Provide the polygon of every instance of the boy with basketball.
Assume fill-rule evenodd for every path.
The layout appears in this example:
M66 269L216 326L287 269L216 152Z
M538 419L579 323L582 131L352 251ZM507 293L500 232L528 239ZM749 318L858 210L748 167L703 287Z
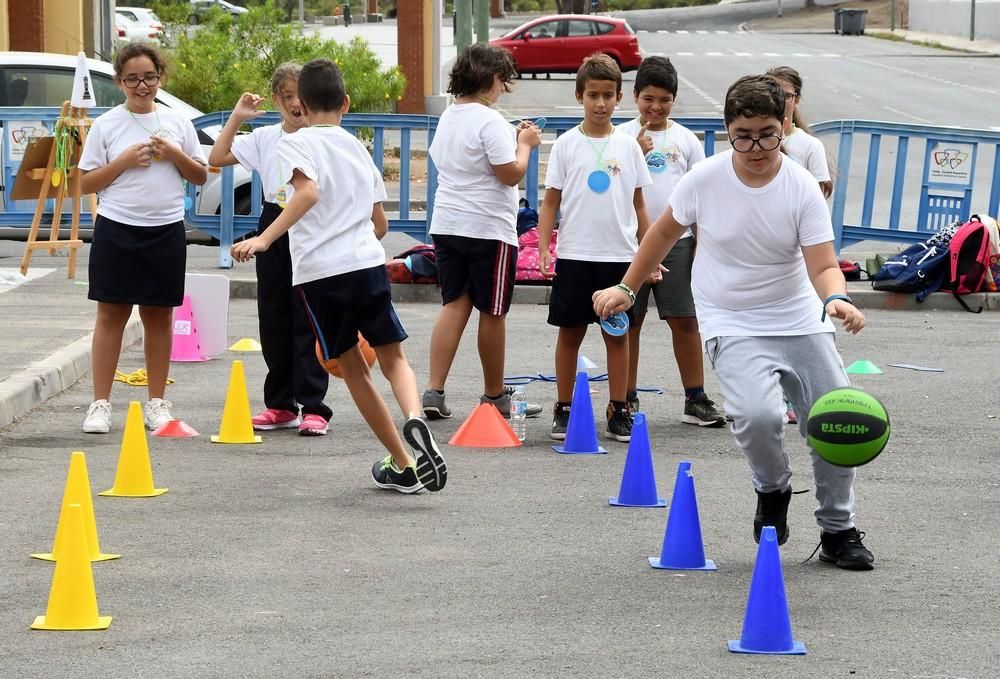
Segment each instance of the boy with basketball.
M282 234L289 232L293 280L320 345L323 359L336 358L346 384L362 416L390 454L373 465L372 474L376 486L405 493L442 490L447 480L446 465L426 422L418 416L421 406L415 378L400 345L407 336L393 308L383 249L375 233L384 229L387 220L381 203L387 197L381 175L364 146L339 125L350 104L339 68L329 59L316 59L302 67L298 88L300 106L309 126L294 134L283 137L277 145L278 159L295 191L284 210L261 234L232 246L232 255L238 261L247 261L257 252L266 251ZM369 367L358 346L359 331L369 341L407 419L402 431L417 460L411 457L399 435L389 409L373 383Z
M788 539L787 511L791 495L791 472L785 446L782 414L774 406L783 388L799 412L808 412L819 396L849 383L834 342L835 328L828 318L838 318L849 333L858 333L865 325L864 315L852 304L834 251L831 219L818 184L806 169L783 158L780 149L784 119L784 93L779 83L769 76L747 76L734 83L727 93L723 115L733 149L702 161L677 183L666 212L652 225L622 283L594 294L594 311L602 317L630 307L634 300L633 291L691 225L697 224L698 245L691 277L702 339L717 375L736 442L748 460L757 496L754 535L758 541L763 525L775 526L780 545ZM814 513L821 530L820 559L850 570L872 570L874 559L854 524L854 468L836 467L811 451L818 506ZM804 420L799 431L805 436Z

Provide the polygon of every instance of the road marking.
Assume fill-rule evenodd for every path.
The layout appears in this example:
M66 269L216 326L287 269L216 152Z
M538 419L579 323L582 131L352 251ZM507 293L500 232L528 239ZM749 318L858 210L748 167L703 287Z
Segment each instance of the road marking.
M706 30L696 30L696 33L699 34L707 34L710 32Z
M888 106L882 106L885 110L901 115L926 124L932 124L933 121L916 116L903 111L898 110Z
M990 129L996 131L1000 131L1000 126L990 126L989 130Z
M716 115L723 110L723 106L719 102L697 86L693 82L682 76L679 76L679 78L686 88L696 93L712 105L716 110Z
M826 57L833 58L839 58L841 55L833 53L824 53L820 56Z
M719 52L713 51L712 52L708 52L707 51L706 56L726 56L723 52Z
M851 96L855 98L855 99L862 100L863 98L862 96L855 93L851 93Z
M770 52L765 52L764 51L763 56L772 57L780 57L784 56L780 53Z
M670 32L666 30L657 30L656 33L661 34L667 34Z
M744 57L753 57L752 53L746 52L733 52L733 56Z
M694 56L694 52L679 52L675 54L678 56Z
M715 33L718 34L727 34L730 32L727 30L716 30Z
M677 30L676 33L679 34L687 34L690 32L687 30Z
M813 54L809 53L793 53L792 56L797 57L810 57L814 56Z

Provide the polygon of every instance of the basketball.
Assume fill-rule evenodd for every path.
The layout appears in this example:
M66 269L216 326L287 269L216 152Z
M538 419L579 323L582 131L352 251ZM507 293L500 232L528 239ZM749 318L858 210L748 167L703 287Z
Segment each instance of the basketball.
M890 435L889 418L883 405L873 396L857 389L847 387L832 390L816 401L809 413L807 424L807 436L809 444L817 454L830 463L838 466L851 467L867 464L880 454L885 447Z
M324 360L322 350L318 340L315 345L316 356L321 365L326 369L329 374L341 379L343 378L337 360L332 358ZM374 350L363 337L359 333L358 338L358 345L370 369L376 363L376 354Z

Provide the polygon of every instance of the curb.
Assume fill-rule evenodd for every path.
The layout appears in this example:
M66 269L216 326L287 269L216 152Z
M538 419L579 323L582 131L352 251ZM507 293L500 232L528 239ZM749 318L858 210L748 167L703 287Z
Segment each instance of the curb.
M89 333L27 368L0 382L0 428L6 427L19 417L69 388L91 370L91 346L93 333ZM137 317L133 317L125 327L122 348L129 347L142 338L142 325Z

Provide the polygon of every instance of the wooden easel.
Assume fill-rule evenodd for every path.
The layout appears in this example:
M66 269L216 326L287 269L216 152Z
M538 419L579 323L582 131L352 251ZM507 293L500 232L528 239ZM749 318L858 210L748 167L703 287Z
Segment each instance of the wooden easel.
M48 153L47 164L43 167L31 167L26 156L18 173L18 178L23 177L24 184L32 187L39 182L37 202L20 267L21 274L26 276L34 250L49 250L50 255L54 255L57 249L69 248L68 279L75 279L77 249L84 244L79 238L79 229L81 205L80 169L76 167L91 124L86 108L71 107L70 102L66 101L62 105L60 117L56 124L54 137L43 140L52 142ZM55 173L60 127L67 129L70 135L70 147L67 152L65 175L61 172L56 186L51 182ZM55 198L55 207L48 241L37 241L38 234L46 201L51 197ZM69 240L59 240L63 201L67 194L73 199ZM95 194L89 194L90 210L96 221L97 201ZM30 199L33 195L19 195L18 187L15 182L14 199Z

